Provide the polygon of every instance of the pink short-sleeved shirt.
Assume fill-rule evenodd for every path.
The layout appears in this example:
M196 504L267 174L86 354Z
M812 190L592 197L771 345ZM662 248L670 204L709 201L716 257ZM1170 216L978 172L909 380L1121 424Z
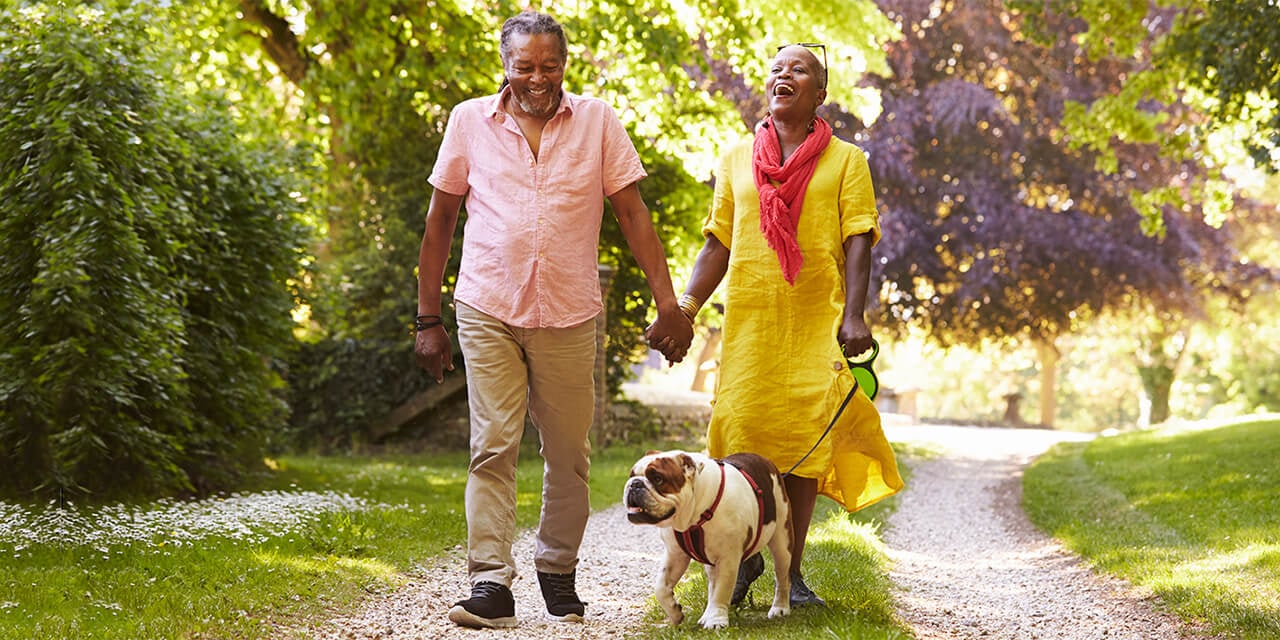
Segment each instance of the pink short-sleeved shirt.
M564 93L558 110L545 126L536 160L512 115L502 105L509 88L498 94L466 101L453 108L429 183L447 193L466 196L466 215L461 263L454 299L514 326L529 328L574 326L597 316L602 310L597 265L604 199L646 176L636 150L613 109L601 100Z

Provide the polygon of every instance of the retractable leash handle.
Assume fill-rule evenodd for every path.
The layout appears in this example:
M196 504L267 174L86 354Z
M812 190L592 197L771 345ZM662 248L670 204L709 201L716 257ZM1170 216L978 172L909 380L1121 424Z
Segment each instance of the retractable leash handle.
M872 338L872 347L869 351L869 355L859 354L852 356L847 356L846 360L850 371L869 399L874 400L878 394L879 382L873 366L879 352L879 342Z

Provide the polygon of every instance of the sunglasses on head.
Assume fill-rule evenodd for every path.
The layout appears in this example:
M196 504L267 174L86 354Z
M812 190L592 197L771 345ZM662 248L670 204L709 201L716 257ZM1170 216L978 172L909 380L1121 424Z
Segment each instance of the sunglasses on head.
M824 74L826 74L828 82L823 84L829 84L829 70L827 62L826 48L824 43L808 42L799 42L795 43L790 43L778 46L776 51L780 51L788 46L801 46L812 50L815 49L822 51L822 66Z

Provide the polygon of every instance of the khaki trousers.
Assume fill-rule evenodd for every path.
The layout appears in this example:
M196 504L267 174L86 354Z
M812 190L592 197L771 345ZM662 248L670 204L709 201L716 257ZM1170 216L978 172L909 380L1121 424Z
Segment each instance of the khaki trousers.
M471 582L490 581L510 586L517 575L512 549L516 531L516 465L527 412L538 432L544 464L541 517L537 532L534 559L535 570L550 573L574 572L589 512L589 431L594 418L595 319L570 328L515 328L464 304L457 303L458 335L466 366L470 412L470 466L464 501L468 526L468 571Z

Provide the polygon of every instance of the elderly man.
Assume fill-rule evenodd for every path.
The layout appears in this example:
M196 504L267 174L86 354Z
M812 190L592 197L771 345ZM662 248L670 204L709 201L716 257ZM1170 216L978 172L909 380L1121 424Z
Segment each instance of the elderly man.
M515 532L517 454L527 412L539 433L544 464L542 511L533 560L549 617L580 623L586 611L575 586L578 552L588 517L589 428L594 416L595 319L602 310L596 265L604 198L608 198L633 255L646 276L657 307L657 319L646 333L670 361L680 361L692 340L692 330L677 304L664 252L636 183L646 175L635 149L613 110L600 100L575 95L561 89L568 53L563 29L551 16L526 11L504 22L499 48L506 81L498 94L466 101L453 109L430 181L434 187L420 253L416 353L420 365L440 382L452 361L450 340L440 320L442 279L460 207L465 199L468 213L455 296L459 343L466 361L471 423L471 457L467 486L468 570L473 592L449 611L451 621L467 627L508 627L517 624L510 586L517 573L511 550Z

